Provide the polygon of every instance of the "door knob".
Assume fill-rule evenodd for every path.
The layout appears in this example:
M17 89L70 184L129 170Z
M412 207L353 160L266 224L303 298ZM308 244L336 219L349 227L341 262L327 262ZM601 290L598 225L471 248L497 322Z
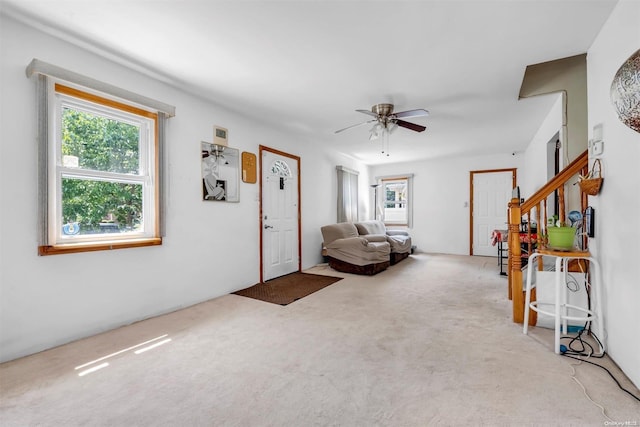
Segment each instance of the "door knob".
M264 225L264 229L269 229L274 227L269 225Z

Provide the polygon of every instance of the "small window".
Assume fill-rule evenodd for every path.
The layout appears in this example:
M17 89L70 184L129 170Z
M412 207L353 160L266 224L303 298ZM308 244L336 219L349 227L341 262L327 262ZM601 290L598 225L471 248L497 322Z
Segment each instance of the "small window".
M271 168L271 173L277 176L286 177L290 177L293 175L292 174L289 167L287 163L281 160L276 160L272 163Z
M409 206L410 198L410 182L408 177L402 177L400 178L382 179L382 190L381 194L383 198L382 202L384 223L387 225L406 226L410 226L410 210Z
M48 245L41 246L40 254L60 253L70 249L77 251L113 248L119 244L125 247L159 243L157 177L157 132L158 114L56 83L53 87L49 117L50 129L48 159Z

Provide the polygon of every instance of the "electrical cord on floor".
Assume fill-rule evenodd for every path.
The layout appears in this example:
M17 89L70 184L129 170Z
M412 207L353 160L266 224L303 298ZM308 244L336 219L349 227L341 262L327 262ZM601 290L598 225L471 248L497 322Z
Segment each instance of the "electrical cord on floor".
M602 415L610 422L614 422L614 420L609 417L606 413L604 406L593 400L588 394L583 384L577 379L576 374L575 366L579 366L584 360L572 357L573 358L579 360L580 363L574 363L570 364L571 369L572 367L572 372L571 376L574 381L582 388L584 394L587 398L590 401L601 410ZM566 357L571 357L570 355ZM565 355L567 354L562 354Z
M593 346L582 339L582 334L586 331L590 331L590 321L587 321L584 326L575 337L562 337L562 339L568 339L572 340L568 343L567 350L561 354L564 356L599 367L606 371L620 389L628 394L636 400L640 402L640 398L631 393L629 390L625 389L609 370L605 367L596 363L581 358L580 356L588 358L602 358L607 354L604 351L600 354L594 354ZM589 332L592 337L597 341L602 349L602 345L595 333ZM572 376L581 386L585 394L591 401L584 388L575 377L575 368ZM578 349L574 348L575 342L580 343L582 348ZM588 352L584 351L588 349Z
M585 331L596 340L601 349L603 348L602 343L591 329L592 321L586 321L584 326L575 337L563 337L560 339L571 339L566 349L560 355L599 367L606 371L620 389L639 402L640 398L636 396L628 390L622 387L620 383L609 370L605 367L596 363L580 358L579 356L590 358L603 358L606 354L605 350L599 354L594 354L594 350L592 345L582 339L582 335ZM614 421L606 415L604 407L591 399L587 393L585 388L575 376L576 371L574 367L580 364L570 364L573 370L572 379L580 385L586 397L593 403L601 409L602 413L609 421ZM591 301L590 292L591 284L586 276L585 279L585 288L587 296L587 307L591 310ZM570 285L578 285L574 277L569 274L572 280L566 282L566 286L570 291L575 292ZM576 342L580 343L581 347L579 350L573 347ZM579 263L580 271L586 275L586 272L582 269L582 264ZM586 353L587 347L589 351Z
M562 337L562 339L571 339L567 347L565 346L561 346L562 354L577 360L580 362L569 364L572 370L571 377L581 388L586 398L601 410L602 415L609 421L614 422L606 413L604 406L593 400L586 391L586 387L577 379L576 374L575 366L579 366L585 360L577 357L570 357L573 355L585 356L587 359L593 356L593 347L588 343L582 340L582 335L590 323L588 320L584 327L580 330L575 338L567 337ZM574 348L574 343L579 342L582 347L579 349ZM599 357L603 357L605 352L603 352ZM589 351L586 353L587 347Z
M619 382L607 368L603 366L593 362L592 362L580 358L566 353L561 355L570 358L599 367L606 371L622 391L626 392L628 394L633 398L638 401L640 401L640 398L631 393L630 391L622 387L622 386Z

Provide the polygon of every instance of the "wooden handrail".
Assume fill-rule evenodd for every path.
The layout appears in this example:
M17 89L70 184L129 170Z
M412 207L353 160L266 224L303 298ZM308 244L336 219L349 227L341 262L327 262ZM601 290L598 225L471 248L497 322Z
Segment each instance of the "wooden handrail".
M520 227L523 216L526 216L528 226L532 221L531 210L536 209L537 231L538 246L543 243L542 236L547 225L547 199L554 191L558 190L559 206L560 210L559 215L561 221L565 221L564 200L564 186L578 173L586 174L588 170L588 151L585 151L547 183L521 204L519 199L514 196L509 204L509 226L508 275L509 297L512 301L513 307L513 322L522 323L524 319L524 301L523 280L521 256ZM528 253L530 254L533 248L531 241L531 228L528 227ZM535 312L531 311L529 318L529 325L535 325L537 317ZM587 202L586 194L581 192L581 209L586 208ZM532 302L536 298L535 289L532 289ZM544 214L544 224L540 223ZM537 268L541 269L543 265L539 264Z
M564 185L572 177L580 172L588 163L588 151L586 150L559 173L531 196L521 205L521 209L523 212L527 212L537 205L554 191Z

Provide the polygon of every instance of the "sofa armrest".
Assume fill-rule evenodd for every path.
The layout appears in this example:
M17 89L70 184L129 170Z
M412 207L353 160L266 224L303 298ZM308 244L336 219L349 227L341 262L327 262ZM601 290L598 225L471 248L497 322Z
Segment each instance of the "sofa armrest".
M383 242L387 241L386 236L387 235L381 234L369 234L367 235L366 235L361 236L367 240L367 241L372 242Z
M334 249L355 248L360 248L365 247L369 244L368 240L363 237L349 237L347 238L337 239L325 245L326 249Z

